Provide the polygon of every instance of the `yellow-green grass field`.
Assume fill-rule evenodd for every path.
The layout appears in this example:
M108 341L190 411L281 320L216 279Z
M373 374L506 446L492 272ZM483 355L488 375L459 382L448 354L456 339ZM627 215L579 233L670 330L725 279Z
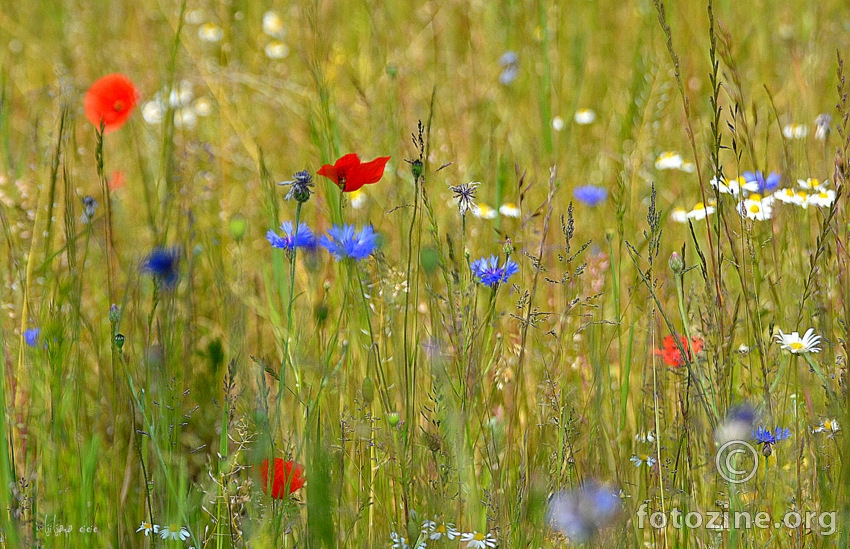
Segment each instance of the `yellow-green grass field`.
M849 73L850 11L843 0L735 1L371 1L35 0L0 5L0 339L3 349L0 383L0 535L3 547L485 548L636 547L765 548L847 547L850 498L848 355L850 348L850 226L845 187L850 170ZM93 83L115 72L132 81L131 94L90 119L84 106ZM387 166L337 172L328 168L349 152ZM123 126L106 118L129 114Z

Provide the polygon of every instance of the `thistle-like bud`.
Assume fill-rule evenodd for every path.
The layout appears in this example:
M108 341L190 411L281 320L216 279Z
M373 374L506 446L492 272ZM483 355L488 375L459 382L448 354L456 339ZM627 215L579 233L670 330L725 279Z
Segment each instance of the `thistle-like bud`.
M506 256L508 258L513 254L514 250L510 237L507 237L505 243L503 247L503 251Z
M112 304L109 311L108 316L110 323L114 325L120 322L120 311L116 304Z
M115 344L119 351L120 352L122 352L123 346L125 341L125 337L124 335L119 333L115 335L114 340Z
M668 264L672 271L676 274L681 274L684 268L684 262L681 256L677 252L673 252L670 257Z
M307 170L302 170L293 175L294 180L277 183L283 186L290 186L290 190L285 197L285 200L295 200L301 203L307 202L313 192L312 189L313 185L312 181L312 177Z

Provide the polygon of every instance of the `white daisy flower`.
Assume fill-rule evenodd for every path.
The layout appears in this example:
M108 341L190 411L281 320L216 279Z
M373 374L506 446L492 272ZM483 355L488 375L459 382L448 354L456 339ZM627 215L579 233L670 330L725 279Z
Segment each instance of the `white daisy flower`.
M199 38L203 41L212 43L220 41L223 36L223 30L217 25L211 22L207 22L200 26L198 32Z
M551 124L553 129L556 131L561 131L565 128L565 123L564 119L560 116L555 116L552 120Z
M776 199L782 202L796 205L805 209L809 206L808 199L809 195L803 191L796 190L792 188L787 188L776 191L772 196Z
M681 169L684 162L683 158L677 152L671 151L667 151L661 153L657 158L655 162L655 168L658 170Z
M654 432L651 430L646 432L640 432L635 435L635 441L642 443L652 443L655 441L655 437Z
M395 532L391 532L390 537L392 544L392 549L409 549L409 545L404 537Z
M812 429L812 433L827 433L827 438L832 438L840 429L840 427L837 420L833 419L828 419L823 421L817 426Z
M588 125L593 123L596 119L596 113L591 109L587 108L578 109L575 113L574 118L575 123L581 125Z
M808 127L803 124L788 124L783 127L783 135L788 139L801 139L805 138L808 134Z
M753 220L761 221L770 219L772 212L772 197L762 198L760 194L755 193L739 203L739 211L741 215Z
M135 532L143 532L145 536L150 536L151 533L158 534L160 529L159 526L142 520L141 526Z
M698 220L705 219L709 215L715 212L716 208L710 205L706 206L703 202L698 202L691 211L686 214L687 219L693 219Z
M781 344L781 349L789 351L794 354L812 352L819 352L821 348L817 347L821 338L820 336L814 334L814 328L809 328L801 339L797 331L790 334L786 334L779 330L779 334L776 335L777 342Z
M448 538L450 541L460 536L460 532L455 528L453 524L442 521L438 523L433 521L425 521L429 525L427 531L425 528L425 524L423 524L423 532L427 535L430 540L438 540L444 537Z
M170 106L176 109L177 108L185 106L194 98L192 84L187 80L182 80L172 89L169 95L169 102Z
M496 210L489 206L485 204L479 204L474 208L472 208L472 213L477 217L484 219L494 219L498 216Z
M212 110L212 104L209 98L205 97L200 97L193 102L192 107L196 115L201 117L205 117L211 114Z
M520 217L520 209L516 204L512 203L506 203L500 206L499 211L503 216L516 218Z
M285 35L284 22L280 15L274 11L268 11L264 13L262 21L262 28L264 33L273 38L281 38Z
M735 178L729 181L722 179L719 180L715 177L710 180L711 186L718 188L719 192L723 194L731 194L732 196L736 196L740 195L743 178Z
M189 531L184 527L179 526L171 524L173 525L164 526L160 529L159 534L162 539L168 539L185 541L185 540L189 539L190 535Z
M174 112L174 124L176 128L194 129L197 124L197 115L194 109L190 107L186 108L180 108Z
M670 219L675 222L680 223L687 223L688 216L687 218L688 211L681 207L677 207L672 210L670 214Z
M641 465L645 465L650 468L654 466L656 462L656 460L654 456L646 454L642 454L640 455L634 455L629 459L636 467L640 467Z
M686 161L681 164L680 170L687 173L694 173L696 169L696 168L695 164L691 162Z
M807 178L806 180L798 179L797 183L799 187L808 190L820 190L824 188L830 183L827 179L822 182L816 178Z
M466 548L470 549L478 549L495 548L497 545L497 540L489 533L482 533L475 531L477 532L463 533L461 537L461 542L467 542Z
M281 41L277 40L273 40L265 46L264 51L267 57L271 59L282 59L288 56L290 51L287 45Z
M144 103L141 109L142 116L146 123L153 125L161 123L165 113L165 109L160 99L159 98L155 98Z
M807 203L813 205L823 207L830 207L834 203L836 194L834 190L830 189L826 189L819 192L808 195Z

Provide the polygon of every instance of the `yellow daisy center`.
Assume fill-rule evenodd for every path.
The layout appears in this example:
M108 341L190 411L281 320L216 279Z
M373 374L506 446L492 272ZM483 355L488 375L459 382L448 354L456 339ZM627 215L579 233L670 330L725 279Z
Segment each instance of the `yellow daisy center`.
M704 203L700 202L699 202L695 204L694 209L695 210L704 210L705 208L705 207Z
M762 196L760 195L761 194L755 193L750 196L750 200L756 201L760 201L762 200Z
M749 209L752 213L758 213L760 212L760 208L758 204L752 204Z
M821 198L827 199L829 197L828 193L824 192L821 192L817 195Z
M485 540L486 536L485 534L478 532L476 532L473 537L473 539L477 541L481 541Z
M795 350L799 350L803 348L803 344L800 342L792 342L790 345L791 349Z

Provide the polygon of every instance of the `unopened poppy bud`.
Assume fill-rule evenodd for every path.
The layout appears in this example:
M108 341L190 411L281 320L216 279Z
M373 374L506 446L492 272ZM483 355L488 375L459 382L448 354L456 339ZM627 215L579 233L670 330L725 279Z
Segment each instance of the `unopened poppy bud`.
M122 351L125 340L125 336L124 335L119 333L115 335L114 341L116 346L119 350L119 352Z
M387 417L389 423L392 428L398 427L397 426L400 420L400 416L399 416L398 412L390 412Z
M228 227L231 237L237 242L241 241L245 234L247 229L247 221L241 214L235 214L229 219Z
M684 267L684 262L681 256L677 252L673 252L670 257L668 264L671 269L674 273L679 274L683 271Z
M423 162L418 159L411 162L412 172L415 179L419 179L422 175L423 171Z
M363 381L361 391L362 391L363 399L366 404L371 404L374 399L374 391L375 393L374 383L371 378L367 376Z

